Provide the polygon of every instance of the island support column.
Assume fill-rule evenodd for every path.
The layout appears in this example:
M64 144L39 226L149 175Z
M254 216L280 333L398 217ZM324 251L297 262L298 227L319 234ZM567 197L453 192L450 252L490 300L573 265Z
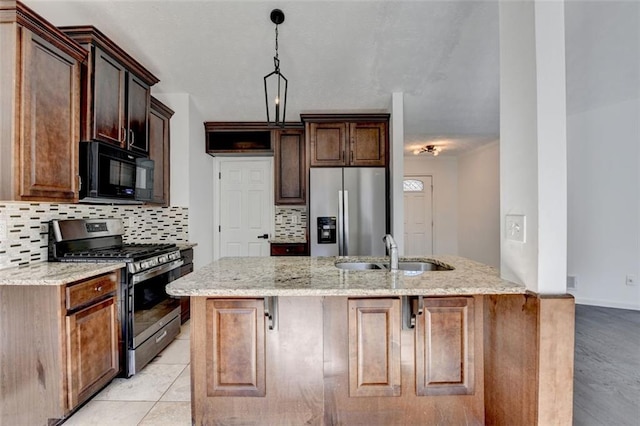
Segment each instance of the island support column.
M497 295L485 296L484 323L485 351L484 361L485 389L485 421L487 425L513 424L530 425L572 425L575 304L572 295L544 296L530 293L522 295Z

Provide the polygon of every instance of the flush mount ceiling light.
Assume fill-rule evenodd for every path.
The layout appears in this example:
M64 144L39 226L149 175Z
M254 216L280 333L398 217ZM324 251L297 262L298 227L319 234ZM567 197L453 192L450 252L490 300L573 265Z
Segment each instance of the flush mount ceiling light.
M441 148L434 145L427 145L419 149L414 150L413 153L416 155L427 152L428 153L432 154L434 156L438 156L442 149Z
M270 18L272 22L276 25L275 30L275 49L274 64L275 70L264 77L265 101L267 113L267 122L284 127L285 120L287 96L287 89L288 81L280 70L280 64L278 56L278 25L284 22L285 16L283 12L279 9L275 9L271 11Z

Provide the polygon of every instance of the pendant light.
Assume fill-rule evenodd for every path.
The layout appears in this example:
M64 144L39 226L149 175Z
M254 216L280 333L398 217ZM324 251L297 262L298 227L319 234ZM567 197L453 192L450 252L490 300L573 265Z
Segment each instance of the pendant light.
M288 81L280 70L280 64L278 56L278 25L285 21L285 14L279 9L275 9L271 11L270 18L272 22L276 25L275 30L275 42L274 71L268 74L264 78L265 100L267 115L267 123L280 126L284 126L285 120L287 96L287 89Z

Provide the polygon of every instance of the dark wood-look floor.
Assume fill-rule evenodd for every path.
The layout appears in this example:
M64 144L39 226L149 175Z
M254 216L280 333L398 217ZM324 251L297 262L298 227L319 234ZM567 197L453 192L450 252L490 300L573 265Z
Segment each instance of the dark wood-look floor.
M576 305L576 328L574 374L574 425L587 426L597 425L636 426L640 424L640 311L625 310L581 305Z

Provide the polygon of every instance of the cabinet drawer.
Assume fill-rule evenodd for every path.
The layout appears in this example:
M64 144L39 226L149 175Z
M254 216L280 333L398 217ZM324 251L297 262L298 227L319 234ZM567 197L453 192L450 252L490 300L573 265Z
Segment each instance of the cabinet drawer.
M306 243L283 243L276 243L271 245L271 256L307 256L309 255Z
M118 274L114 272L109 274L102 275L92 279L68 286L66 289L66 309L71 310L91 302L117 290L117 278Z

